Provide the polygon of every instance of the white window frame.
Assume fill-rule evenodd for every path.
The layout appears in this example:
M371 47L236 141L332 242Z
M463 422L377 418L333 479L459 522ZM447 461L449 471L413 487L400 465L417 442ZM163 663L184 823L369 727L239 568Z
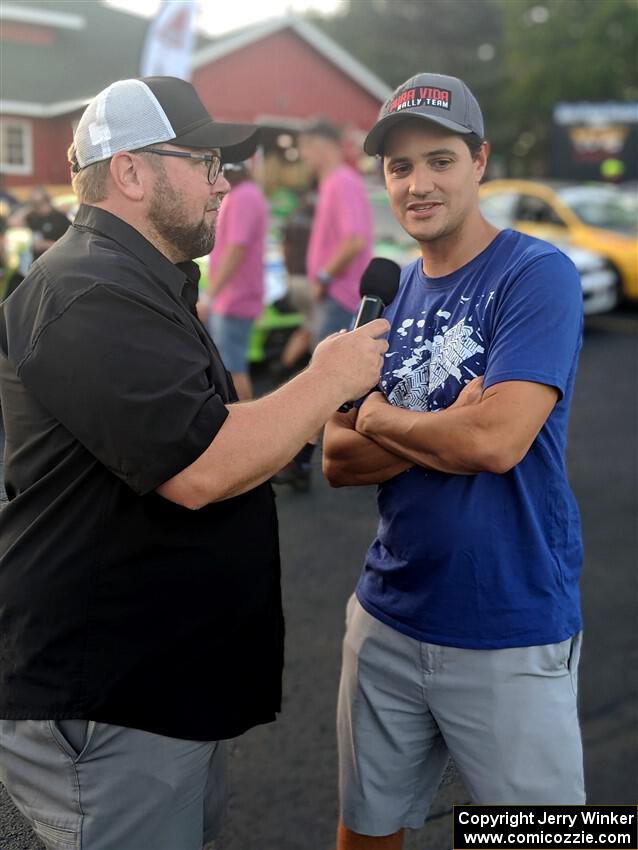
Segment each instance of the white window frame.
M33 172L33 153L32 122L19 119L0 117L0 167L3 173L9 175L31 175ZM6 134L9 127L16 127L17 125L22 130L23 142L23 156L24 162L20 164L6 162L5 159L7 153Z

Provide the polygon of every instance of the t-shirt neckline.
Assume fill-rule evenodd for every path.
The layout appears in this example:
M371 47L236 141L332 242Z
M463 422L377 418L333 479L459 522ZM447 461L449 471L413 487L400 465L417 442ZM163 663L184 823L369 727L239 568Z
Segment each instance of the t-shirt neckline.
M478 263L496 248L497 244L501 242L504 236L512 232L508 227L498 232L486 247L466 263L448 274L436 277L430 277L423 272L422 262L422 258L417 259L417 273L420 283L428 289L439 290L456 284L458 275L466 271L474 264Z

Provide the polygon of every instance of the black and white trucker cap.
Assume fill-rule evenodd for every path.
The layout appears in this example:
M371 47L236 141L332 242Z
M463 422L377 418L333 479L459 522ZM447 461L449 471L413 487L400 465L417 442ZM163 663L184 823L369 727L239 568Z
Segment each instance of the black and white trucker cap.
M484 127L482 114L477 100L464 82L456 77L429 73L419 73L400 85L382 106L376 123L367 136L363 146L366 153L372 156L382 155L384 139L389 130L406 118L415 118L433 122L461 134L475 134L484 139Z
M120 151L130 151L156 143L169 142L196 149L220 148L223 162L243 161L253 155L258 142L258 129L255 125L222 123L214 120L209 114L191 84L179 78L159 76L116 81L98 94L88 105L79 122L74 137L77 163L80 169L108 158Z

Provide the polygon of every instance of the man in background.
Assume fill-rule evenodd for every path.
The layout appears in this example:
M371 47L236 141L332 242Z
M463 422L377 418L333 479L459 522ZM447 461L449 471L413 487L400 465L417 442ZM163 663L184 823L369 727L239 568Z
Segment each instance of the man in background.
M207 325L226 367L230 371L240 402L253 398L247 359L248 342L253 325L263 310L264 290L264 263L268 218L268 207L262 192L253 179L247 163L225 165L224 175L231 188L221 207L217 224L215 251L210 254L208 286L204 298L203 313L208 305Z
M70 221L64 213L54 207L48 194L42 187L35 187L30 194L27 204L16 209L9 218L8 223L9 227L28 227L31 231L31 241L28 248L21 257L19 266L9 280L5 296L8 297L22 281L26 275L31 264L62 237L70 225Z
M308 281L315 304L311 332L314 344L343 328L349 328L360 301L359 290L360 279L372 256L373 223L371 208L363 180L357 172L345 162L338 127L325 120L317 120L307 125L299 135L299 149L301 158L318 181L318 194L306 260ZM317 441L312 441L306 445L295 459L275 477L275 483L287 483L300 490L307 489L310 479L310 465Z
M284 377L299 369L312 349L312 337L311 333L314 301L307 278L306 260L316 200L316 190L314 186L300 196L295 207L282 226L281 241L284 263L287 275L287 294L290 304L303 318L302 324L294 329L288 338L281 354L276 371Z
M22 226L30 229L32 233L32 261L36 260L65 233L71 223L66 214L54 207L48 193L41 187L35 187L30 194L27 204L15 210L9 218L9 226L18 227Z
M5 296L10 276L8 265L6 246L7 221L5 216L0 214L0 302Z
M5 181L5 175L0 171L0 215L6 219L19 205L18 199L6 188Z

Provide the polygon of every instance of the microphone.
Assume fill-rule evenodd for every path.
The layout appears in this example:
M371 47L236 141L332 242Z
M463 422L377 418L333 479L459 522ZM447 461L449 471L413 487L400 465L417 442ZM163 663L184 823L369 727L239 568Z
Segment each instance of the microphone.
M359 290L362 299L353 330L378 318L382 315L383 311L393 300L398 290L401 270L398 264L391 260L384 258L373 258L368 265L361 278ZM354 402L348 401L341 405L338 410L342 413L348 412L353 406Z

